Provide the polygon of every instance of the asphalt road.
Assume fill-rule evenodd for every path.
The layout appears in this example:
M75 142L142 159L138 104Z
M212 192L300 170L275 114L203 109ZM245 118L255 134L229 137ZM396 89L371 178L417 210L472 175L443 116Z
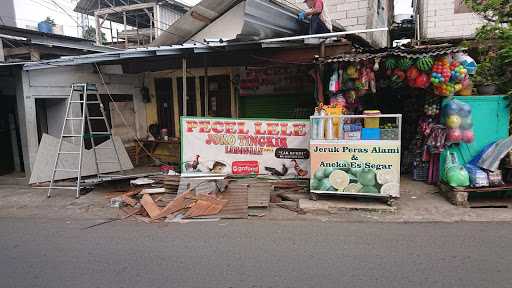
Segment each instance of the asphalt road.
M113 223L87 230L80 230L94 221L75 221L11 218L0 218L0 287L89 287L333 287L432 287L512 287L512 224L501 223L407 224L295 222L244 221L227 221L208 223L170 224L148 224L132 222Z

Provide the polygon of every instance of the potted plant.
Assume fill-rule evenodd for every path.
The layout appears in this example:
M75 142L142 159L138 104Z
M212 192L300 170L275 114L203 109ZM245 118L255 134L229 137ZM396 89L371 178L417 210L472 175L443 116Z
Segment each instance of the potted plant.
M496 66L490 57L486 57L478 66L476 74L473 80L475 84L480 95L494 95L496 94L499 81L498 77L499 71L497 71Z

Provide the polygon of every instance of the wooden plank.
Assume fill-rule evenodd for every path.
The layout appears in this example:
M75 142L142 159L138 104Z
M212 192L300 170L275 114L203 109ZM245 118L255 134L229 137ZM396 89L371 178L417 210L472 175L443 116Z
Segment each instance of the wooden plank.
M151 219L155 219L162 218L158 216L161 214L161 210L158 206L154 201L150 195L146 194L142 197L142 198L140 202L141 204L148 213L151 218Z
M139 3L141 4L136 4L120 6L105 8L100 9L96 10L94 14L98 16L108 14L119 13L131 11L136 10L140 10L148 8L151 8L155 6L155 3Z
M250 183L248 187L248 207L267 207L269 206L271 190L272 190L272 183L265 181L259 181L255 180L254 182Z
M220 213L215 216L217 217L227 219L248 219L248 185L234 182L229 184L225 192L221 193L219 198L223 200L227 200L227 203Z
M191 200L187 197L191 197L194 196L193 192L189 191L182 194L177 197L165 207L161 210L159 214L156 219L162 218L181 210L185 209L189 204L195 200Z
M122 195L121 198L122 202L123 202L133 207L137 205L139 203L136 200L128 196L124 195Z
M217 215L223 208L227 204L228 200L222 200L207 196L205 197L203 196L196 202L184 216L184 218L190 218L202 216L206 216Z

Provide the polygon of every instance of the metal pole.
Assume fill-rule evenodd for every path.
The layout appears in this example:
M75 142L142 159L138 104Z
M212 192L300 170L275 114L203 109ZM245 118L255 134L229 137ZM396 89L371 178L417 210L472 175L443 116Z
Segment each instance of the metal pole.
M266 43L279 42L297 40L313 38L327 38L339 36L346 35L361 33L366 33L383 31L387 31L390 29L386 27L386 28L365 29L361 30L357 30L340 32L336 32L320 34L307 35L277 38L260 40L259 42L262 43Z
M204 112L204 116L207 117L208 117L209 111L209 97L208 70L207 55L204 55L204 91L205 95Z
M186 62L186 58L182 58L182 93L183 91L182 100L182 106L183 106L182 110L182 114L183 116L187 116L187 82L186 67L187 63Z
M125 41L125 48L128 48L128 38L127 27L127 23L126 12L123 12L123 21L124 25Z

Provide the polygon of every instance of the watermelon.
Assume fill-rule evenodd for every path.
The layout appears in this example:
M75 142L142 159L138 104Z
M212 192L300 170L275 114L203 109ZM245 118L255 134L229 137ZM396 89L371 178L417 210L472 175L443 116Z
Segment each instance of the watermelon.
M386 58L384 65L387 70L392 70L396 68L397 68L398 64L396 59L394 58L388 58L387 60Z
M403 70L407 70L408 68L412 66L413 62L411 59L404 57L405 58L401 58L398 62L398 67Z
M426 71L430 71L434 63L433 59L430 57L422 57L424 58L420 58L416 63L416 67L420 70L426 72Z

